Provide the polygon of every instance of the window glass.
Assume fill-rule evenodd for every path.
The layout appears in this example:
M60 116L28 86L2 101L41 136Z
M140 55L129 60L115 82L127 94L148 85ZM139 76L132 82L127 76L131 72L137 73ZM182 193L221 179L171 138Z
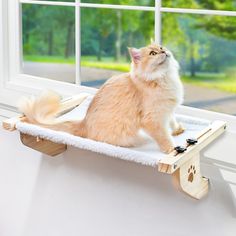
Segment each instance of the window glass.
M22 4L22 35L23 45L22 49L23 53L22 60L22 72L26 74L72 83L75 83L75 11L74 7L52 6L48 6L29 4Z
M109 78L113 75L129 71L130 58L126 47L141 47L151 42L150 39L154 37L154 12L140 11L115 10L105 9L97 9L81 8L81 54L82 52L81 61L81 79L83 85L99 87L101 85Z
M185 91L186 93L185 104L190 106L236 115L236 29L236 18L223 16L208 16L185 14L162 13L162 37L163 45L165 45L173 51L181 66L181 70L182 78L185 84Z
M155 4L155 0L81 0L81 2L86 3L104 4L110 4L125 5L129 5L146 6L154 6Z
M195 8L200 9L219 10L231 10L235 11L236 9L236 1L234 0L186 0L174 0L176 1L170 0L162 0L162 6L165 7L184 8Z

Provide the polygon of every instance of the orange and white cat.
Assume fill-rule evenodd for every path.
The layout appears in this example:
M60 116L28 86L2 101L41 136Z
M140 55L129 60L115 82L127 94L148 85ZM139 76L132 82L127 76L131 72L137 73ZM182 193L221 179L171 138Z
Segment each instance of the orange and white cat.
M139 130L143 130L156 141L162 151L168 153L174 149L174 143L171 135L177 135L183 132L184 128L176 120L174 114L176 107L183 102L183 88L178 74L179 66L172 53L165 48L152 43L151 45L139 49L133 48L129 48L129 52L132 60L130 72L110 78L98 91L90 104L84 119L80 121L71 121L59 122L54 118L59 108L60 99L58 95L53 93L48 93L34 99L24 99L19 107L20 111L25 114L29 122L56 130L65 131L75 135L115 145L127 147L135 145L140 142Z

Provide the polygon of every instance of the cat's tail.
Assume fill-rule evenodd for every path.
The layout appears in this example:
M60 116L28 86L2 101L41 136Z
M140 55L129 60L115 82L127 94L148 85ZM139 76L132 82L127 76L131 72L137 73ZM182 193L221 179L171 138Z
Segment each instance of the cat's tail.
M34 97L22 98L19 103L18 107L19 111L23 113L26 117L26 122L27 122L58 131L62 131L70 133L78 136L85 137L85 126L83 121L59 121L56 117L59 113L61 109L60 97L57 93L47 91L43 93L38 97ZM78 103L80 103L85 99L84 95L80 97Z

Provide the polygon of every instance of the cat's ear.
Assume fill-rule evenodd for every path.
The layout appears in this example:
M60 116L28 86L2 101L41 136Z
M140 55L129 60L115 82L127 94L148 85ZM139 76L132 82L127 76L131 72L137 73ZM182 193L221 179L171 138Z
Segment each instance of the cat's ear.
M140 49L132 48L128 48L129 53L133 62L136 64L140 61L141 57L141 50Z

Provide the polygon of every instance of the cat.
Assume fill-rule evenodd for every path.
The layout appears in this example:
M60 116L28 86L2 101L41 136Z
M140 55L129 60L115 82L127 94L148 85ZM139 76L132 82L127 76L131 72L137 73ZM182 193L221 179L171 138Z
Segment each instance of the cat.
M87 113L84 119L80 121L70 121L60 122L56 121L55 117L60 105L60 96L51 92L34 99L24 99L19 106L19 110L24 113L27 118L28 122L40 125L54 130L58 130L68 132L74 135L119 146L126 147L137 145L143 140L139 135L139 130L143 130L156 141L162 151L169 154L174 148L174 142L172 136L180 134L184 131L183 125L176 121L174 113L177 106L183 102L183 87L179 75L179 66L173 55L168 49L153 43L143 48L127 48L131 57L131 67L130 72L111 77L97 92L89 106Z

